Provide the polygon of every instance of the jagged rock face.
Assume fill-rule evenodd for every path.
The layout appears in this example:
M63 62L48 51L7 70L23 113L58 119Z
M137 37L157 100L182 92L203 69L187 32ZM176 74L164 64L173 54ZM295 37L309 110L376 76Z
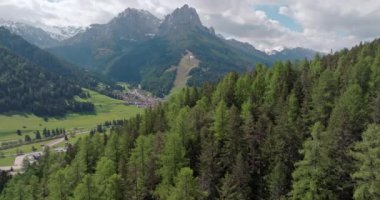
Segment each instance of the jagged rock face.
M126 41L142 41L150 38L155 35L158 29L160 22L160 20L150 13L146 11L128 8L123 12L106 24L97 24L91 25L85 32L63 42L69 44L73 44L82 42L109 43L117 42L121 40Z
M192 30L194 30L194 28L202 29L203 30L207 30L207 28L203 27L203 26L197 12L194 8L192 8L187 5L186 5L181 8L177 8L172 14L166 16L165 20L164 20L159 29L159 34L162 35L173 34L177 34L180 32L186 32Z
M108 24L110 32L111 31L115 37L120 37L131 40L143 40L151 37L156 34L157 31L160 24L160 20L150 13L146 11L127 8L124 12L121 13Z

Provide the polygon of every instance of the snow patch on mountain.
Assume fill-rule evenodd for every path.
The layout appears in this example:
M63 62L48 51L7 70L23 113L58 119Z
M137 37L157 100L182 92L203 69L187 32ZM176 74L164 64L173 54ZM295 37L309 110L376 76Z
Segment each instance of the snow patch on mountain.
M279 47L269 48L265 49L264 52L268 55L273 55L283 52L285 49L285 47L281 46L277 46Z
M86 27L80 27L70 26L66 27L54 26L41 26L40 28L44 30L46 32L53 38L59 41L62 41L70 38L76 35L85 31L86 29Z
M23 37L32 36L36 36L37 41L38 40L42 40L46 39L45 33L50 36L52 40L53 39L59 41L65 40L85 31L87 27L76 27L72 26L64 27L57 26L37 25L31 25L20 22L17 22L8 20L0 19L0 26L2 26L6 28L12 32L13 33L19 35Z

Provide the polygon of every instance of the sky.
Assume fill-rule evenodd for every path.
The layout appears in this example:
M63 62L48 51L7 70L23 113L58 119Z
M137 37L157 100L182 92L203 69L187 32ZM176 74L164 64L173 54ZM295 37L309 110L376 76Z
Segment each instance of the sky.
M380 36L380 0L374 0L244 0L126 0L0 0L0 18L27 23L34 25L75 26L86 26L96 23L106 23L128 7L147 10L162 19L176 8L187 4L192 7L196 8L204 25L215 29L219 33L228 38L233 38L250 43L260 50L271 49L282 47L302 47L324 52L329 52L351 47L363 41L369 41Z

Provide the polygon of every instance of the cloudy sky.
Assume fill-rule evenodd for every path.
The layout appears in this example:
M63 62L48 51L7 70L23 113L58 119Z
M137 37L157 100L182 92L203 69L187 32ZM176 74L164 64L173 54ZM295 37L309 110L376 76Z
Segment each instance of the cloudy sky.
M345 47L350 47L362 41L368 41L375 38L380 37L380 0L347 0L343 1L335 0L216 0L98 0L0 0L0 18L36 24L40 24L64 26L72 25L77 26L87 26L93 23L105 23L128 7L144 9L161 18L172 11L177 7L187 4L197 9L204 24L215 28L217 32L229 37L249 42L261 50L280 46L295 47L299 46L327 52L331 50L338 50Z

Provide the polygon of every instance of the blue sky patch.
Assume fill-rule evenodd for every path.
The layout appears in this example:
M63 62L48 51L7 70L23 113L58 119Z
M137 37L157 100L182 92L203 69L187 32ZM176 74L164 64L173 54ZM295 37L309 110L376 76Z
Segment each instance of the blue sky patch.
M257 9L255 10L260 10L266 13L267 17L273 20L274 20L278 21L281 25L290 29L294 31L301 32L303 31L303 27L293 19L291 17L280 14L279 13L279 8L283 5L258 5L254 7Z

